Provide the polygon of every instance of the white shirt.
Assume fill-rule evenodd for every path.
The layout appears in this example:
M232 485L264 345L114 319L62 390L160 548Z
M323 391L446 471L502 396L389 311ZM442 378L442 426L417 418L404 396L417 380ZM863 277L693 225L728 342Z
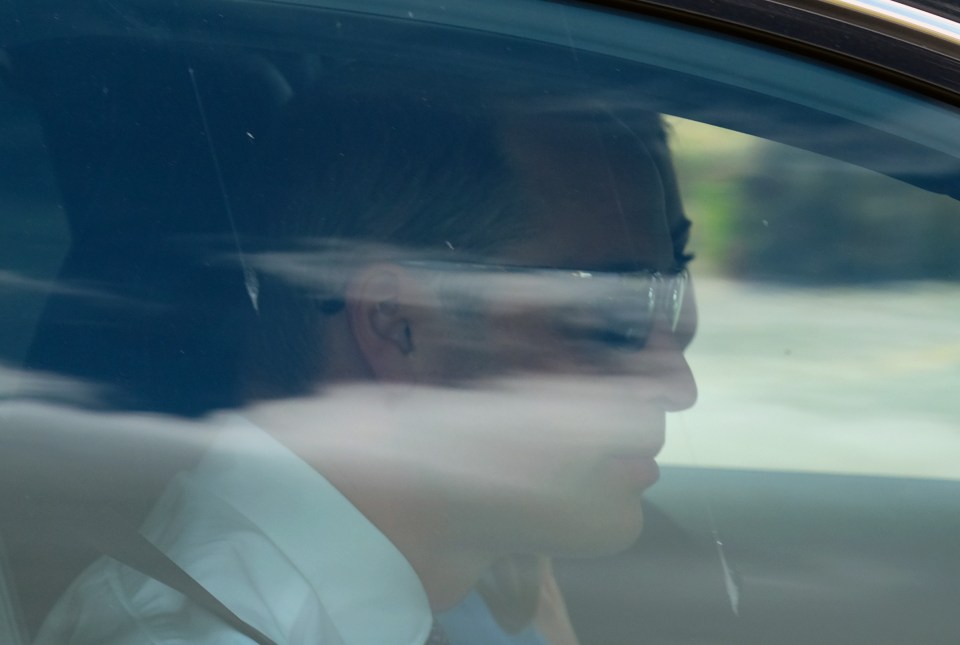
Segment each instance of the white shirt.
M431 631L432 618L426 592L408 561L351 503L320 474L263 431L235 416L194 469L178 475L163 493L140 532L236 614L280 645L422 645ZM48 616L37 638L36 645L165 645L177 643L248 645L250 641L179 593L109 558L100 558L73 582Z

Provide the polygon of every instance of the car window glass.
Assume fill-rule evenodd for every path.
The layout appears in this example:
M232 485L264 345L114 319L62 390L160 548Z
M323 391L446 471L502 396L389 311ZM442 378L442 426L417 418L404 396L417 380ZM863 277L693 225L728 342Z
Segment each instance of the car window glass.
M0 640L93 643L130 627L196 641L201 633L232 637L238 623L124 559L138 532L270 642L424 642L437 619L454 641L521 645L658 642L768 643L947 642L956 634L959 515L955 455L960 152L955 108L832 66L677 24L567 3L300 2L168 3L132 0L71 9L18 5L16 26L4 20L0 185L0 419Z
M16 364L23 359L36 324L44 297L48 293L69 242L69 237L54 173L42 136L41 124L28 100L4 87L0 92L0 122L3 129L0 144L4 146L3 189L3 209L7 216L0 222L3 263L2 275L4 309L11 313L2 319L2 355L7 358L7 365ZM12 376L7 375L0 387L0 392L10 392Z
M953 325L956 297L952 280L959 268L948 249L958 232L957 201L851 165L778 144L685 121L677 121L674 143L689 210L703 214L694 238L698 256L700 302L716 289L717 306L700 308L702 322L714 312L731 318L702 324L693 351L718 352L703 369L728 374L716 401L731 405L728 415L709 406L705 389L696 409L682 415L688 432L704 429L692 443L704 442L700 457L743 468L777 468L956 480L959 472L950 458L956 410L949 395L956 358ZM757 351L758 366L746 367L748 352L741 342ZM775 383L776 396L767 399L764 384ZM732 375L726 365L735 359L742 366ZM752 303L761 306L754 314L746 314ZM722 280L714 286L703 284L714 277ZM744 424L743 411L750 410L750 421ZM796 436L778 436L796 429ZM667 450L682 449L679 441Z

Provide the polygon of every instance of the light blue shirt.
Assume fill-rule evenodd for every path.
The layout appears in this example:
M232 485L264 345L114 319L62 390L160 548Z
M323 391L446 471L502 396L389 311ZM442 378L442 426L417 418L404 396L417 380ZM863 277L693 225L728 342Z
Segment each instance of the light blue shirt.
M473 591L462 602L452 609L437 616L438 621L450 638L453 645L548 645L547 641L532 625L515 634L507 634L496 622L479 593Z

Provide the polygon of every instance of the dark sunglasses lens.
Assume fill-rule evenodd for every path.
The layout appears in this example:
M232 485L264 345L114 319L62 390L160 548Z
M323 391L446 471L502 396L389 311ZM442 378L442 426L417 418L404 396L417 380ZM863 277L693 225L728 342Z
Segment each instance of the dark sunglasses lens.
M653 318L645 305L638 306L637 298L607 298L588 306L579 307L575 309L568 308L558 313L557 320L559 330L568 339L582 346L584 350L608 351L612 350L631 351L638 351L647 344L653 325Z
M672 332L676 331L681 318L688 273L684 272L666 277L648 275L628 280L629 288L618 297L606 298L597 304L594 310L595 325L591 332L594 340L609 347L635 351L644 348L648 342L658 316L664 316Z

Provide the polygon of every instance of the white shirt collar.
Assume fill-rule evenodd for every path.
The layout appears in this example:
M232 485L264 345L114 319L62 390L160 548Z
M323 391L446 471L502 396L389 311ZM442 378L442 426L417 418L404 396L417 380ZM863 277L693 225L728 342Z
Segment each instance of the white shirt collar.
M225 430L217 437L194 471L210 490L243 515L270 539L304 576L312 587L346 643L421 643L426 641L432 626L432 617L426 592L411 565L392 543L323 476L264 431L242 417L232 416Z

